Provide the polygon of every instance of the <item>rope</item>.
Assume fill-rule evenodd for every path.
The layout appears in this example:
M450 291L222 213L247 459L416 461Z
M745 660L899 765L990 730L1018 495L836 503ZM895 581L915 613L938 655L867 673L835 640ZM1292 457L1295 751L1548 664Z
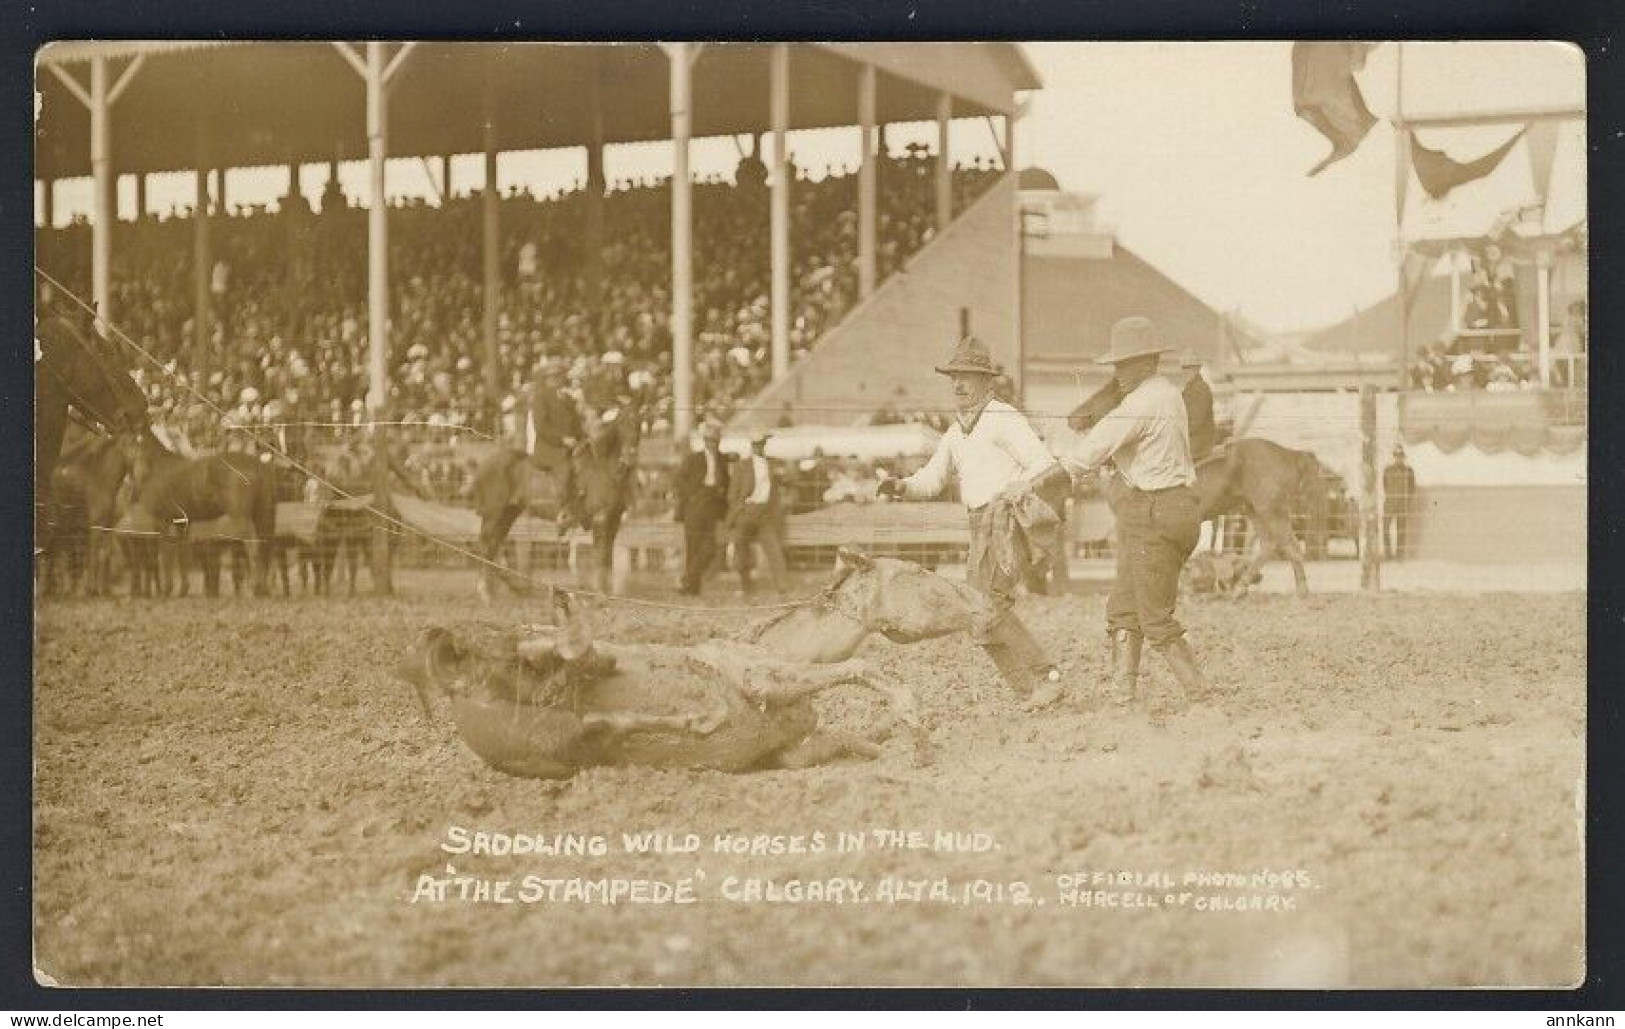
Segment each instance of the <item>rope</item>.
M787 609L802 606L806 599L769 604L726 606L687 605L618 596L607 592L574 588L566 589L523 573L452 542L423 531L390 515L370 502L360 507L403 534L415 535L486 567L537 588L557 589L574 595L596 598L606 602L664 610L712 613L755 612ZM213 411L225 425L228 413L126 335L117 325L104 320L104 324L116 337ZM344 500L359 501L359 497L344 490L273 444L262 440L262 447L296 470L329 489ZM35 272L86 311L95 314L94 309L77 295L36 265Z

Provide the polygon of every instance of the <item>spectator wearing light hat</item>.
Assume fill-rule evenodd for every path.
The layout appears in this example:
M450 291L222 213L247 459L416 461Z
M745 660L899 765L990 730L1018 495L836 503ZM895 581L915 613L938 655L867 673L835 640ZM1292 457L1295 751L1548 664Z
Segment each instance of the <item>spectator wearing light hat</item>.
M751 575L754 563L753 546L758 544L763 552L773 589L782 594L787 588L786 565L783 546L784 510L780 495L781 490L766 452L769 435L760 431L751 438L751 453L748 459L738 462L729 478L729 511L727 520L733 542L735 563L743 592L752 592Z
M1109 351L1095 362L1111 366L1123 398L1114 412L1060 452L1061 461L1077 474L1089 474L1110 461L1117 472L1108 486L1117 523L1117 575L1107 603L1107 628L1111 636L1117 700L1126 701L1135 696L1142 644L1147 641L1165 657L1185 691L1194 699L1208 690L1180 623L1174 617L1180 571L1199 539L1200 507L1185 403L1177 386L1157 373L1160 356L1173 348L1164 342L1153 321L1140 316L1120 319L1111 329Z
M881 495L920 500L935 498L955 479L968 514L971 539L966 583L991 603L991 612L974 627L973 634L1012 689L1029 696L1030 705L1041 706L1059 697L1060 673L1013 610L1017 587L1024 577L983 558L994 545L992 509L995 499L1032 489L1064 472L1021 412L993 396L993 385L999 369L985 343L968 337L956 346L948 362L935 370L950 378L959 416L941 437L929 462L909 477L882 481Z
M1476 386L1476 363L1473 355L1469 353L1463 353L1455 356L1450 362L1450 371L1452 378L1451 389L1457 392L1467 392L1473 390Z

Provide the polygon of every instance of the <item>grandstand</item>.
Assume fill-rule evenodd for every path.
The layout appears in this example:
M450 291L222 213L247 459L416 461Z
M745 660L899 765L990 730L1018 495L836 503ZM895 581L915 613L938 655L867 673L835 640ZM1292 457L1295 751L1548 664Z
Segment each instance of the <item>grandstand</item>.
M946 145L951 118L998 119L1001 154L1011 150L1016 92L1041 85L1017 46L1001 45L544 45L253 43L59 43L41 51L37 170L50 226L54 181L90 172L97 201L89 224L41 232L41 267L91 293L102 316L154 343L183 375L262 420L266 404L313 406L338 422L360 401L370 420L412 412L488 426L538 354L575 360L615 352L668 394L668 429L682 439L702 407L724 415L770 380L788 380L793 364L922 245L1004 177L1003 168L952 170ZM338 159L366 139L374 196L384 196L384 158L484 152L487 178L479 197L445 197L431 209L352 208L333 182L319 212L288 209L242 219L224 217L223 168L288 164L293 198L300 164ZM560 197L499 199L494 184L499 151L584 146L589 170L585 189ZM196 169L195 215L114 230L116 178L130 174L142 198L149 173ZM863 140L856 172L811 184L789 167L786 132L851 124ZM771 133L771 168L754 147L734 183L691 183L687 155L693 137ZM602 175L604 146L665 138L673 140L673 178L612 188ZM888 122L936 121L937 154L894 159L876 144ZM1001 331L1014 274L958 315L1011 350L1014 332ZM267 360L304 384L290 403Z

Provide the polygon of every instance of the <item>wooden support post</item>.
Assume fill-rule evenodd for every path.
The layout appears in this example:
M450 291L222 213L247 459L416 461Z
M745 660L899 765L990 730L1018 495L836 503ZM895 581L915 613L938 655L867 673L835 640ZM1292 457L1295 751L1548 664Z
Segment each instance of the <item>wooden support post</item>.
M604 207L607 185L604 166L605 134L602 95L604 87L602 61L602 53L596 55L587 80L587 106L589 133L586 150L585 239L585 259L584 266L587 302L595 307L602 298L603 281Z
M770 113L774 142L774 161L771 180L770 221L771 364L773 381L778 382L788 375L790 368L789 332L791 299L790 206L790 190L787 136L789 121L790 55L788 44L774 44L771 60L770 89Z
M1369 591L1380 591L1381 529L1378 489L1378 455L1376 437L1376 391L1373 385L1367 384L1360 387L1361 461L1363 502L1361 506L1361 589Z
M673 170L671 186L672 294L671 330L673 351L673 436L680 441L686 441L694 423L692 349L693 340L692 319L693 286L692 275L692 197L690 175L690 151L692 124L692 62L695 49L690 42L664 44L670 65L670 106Z
M877 281L876 270L877 185L875 143L876 105L876 68L871 64L863 64L860 70L858 97L859 103L860 152L858 214L858 262L859 296L865 299L872 294Z
M388 279L387 198L385 167L387 155L387 118L383 43L366 43L366 72L367 124L370 180L368 221L369 295L369 377L368 418L376 424L386 421L389 397L388 382ZM390 471L388 431L381 423L372 428L374 505L379 511L389 511ZM375 594L392 594L388 528L380 521L372 534L371 569Z
M206 377L211 369L210 337L211 305L210 279L212 267L210 236L211 208L207 169L201 162L195 172L194 229L194 357L197 367Z
M950 145L949 136L952 111L952 96L943 91L939 95L936 115L938 144L934 176L936 216L936 228L939 233L947 228L953 216L952 171L950 161Z
M500 246L500 219L497 140L493 106L488 99L483 141L484 175L481 203L482 221L482 343L486 408L493 433L500 436L501 409L500 405L505 374L500 355L499 328L501 301Z

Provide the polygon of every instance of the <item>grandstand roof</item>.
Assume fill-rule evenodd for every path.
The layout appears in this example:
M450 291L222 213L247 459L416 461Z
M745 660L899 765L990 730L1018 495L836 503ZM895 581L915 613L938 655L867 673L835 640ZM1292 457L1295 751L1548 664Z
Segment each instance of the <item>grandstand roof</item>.
M35 73L42 108L37 124L36 177L60 178L89 175L89 114L47 65L55 65L85 81L84 65L97 55L111 59L114 75L138 54L146 59L116 104L112 120L112 154L118 173L170 171L196 168L200 126L208 126L210 166L248 167L359 158L366 153L364 83L334 47L324 42L58 42L40 50ZM421 43L404 64L390 91L390 157L482 152L485 98L489 89L495 108L499 151L559 148L586 144L592 134L587 91L594 76L601 82L604 141L609 144L669 139L668 58L657 44ZM1016 91L1039 88L1042 82L1018 46L1004 43L900 44L839 43L794 45L791 52L790 127L794 130L856 124L859 63L878 69L877 115L881 123L935 119L938 91L953 94L955 118L1011 112ZM703 45L694 67L693 135L699 137L761 131L768 127L769 43Z

